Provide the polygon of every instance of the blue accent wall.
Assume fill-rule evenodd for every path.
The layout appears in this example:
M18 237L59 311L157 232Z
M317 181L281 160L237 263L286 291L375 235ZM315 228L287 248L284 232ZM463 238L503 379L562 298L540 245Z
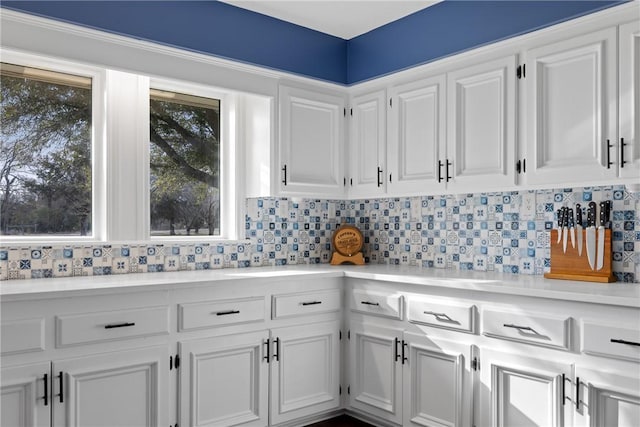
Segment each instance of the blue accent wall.
M448 0L371 31L348 41L257 13L216 1L2 1L0 6L7 8L144 40L341 84L353 84L426 63L476 47L522 34L622 3L628 0L502 1L479 0L475 1Z
M7 8L110 32L202 53L343 84L346 84L346 40L217 1L6 1L2 0L1 6Z
M617 1L462 1L457 0L442 2L354 38L348 41L347 80L350 84L370 79L429 62L467 50L529 32L622 3Z

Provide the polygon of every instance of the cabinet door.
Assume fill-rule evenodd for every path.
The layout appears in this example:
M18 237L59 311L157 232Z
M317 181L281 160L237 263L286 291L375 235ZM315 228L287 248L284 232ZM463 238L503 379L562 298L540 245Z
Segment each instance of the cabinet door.
M180 342L180 352L182 363L180 370L180 425L189 426L268 426L268 373L269 353L266 347L269 337L267 330L258 332Z
M640 425L640 366L636 363L628 363L628 369L624 372L612 372L601 366L594 368L576 366L576 381L580 380L579 387L580 406L576 410L576 426L593 427L605 426L610 427L632 427Z
M2 368L1 373L2 383L0 388L1 392L0 409L0 424L4 427L49 427L51 423L51 411L52 399L50 387L50 371L51 367L49 362L14 367Z
M527 124L526 172L524 176L528 183L560 184L593 182L605 178L616 177L616 156L617 150L616 137L617 121L616 28L611 28L532 49L526 51L526 116Z
M350 407L361 411L398 424L402 424L402 333L402 329L384 327L358 323L352 323L350 330L349 353L349 400Z
M472 407L472 373L470 369L471 353L471 345L445 340L436 340L426 336L405 332L404 339L407 348L403 376L403 398L404 426L413 426L442 427L448 426L457 427L471 425Z
M343 161L344 157L343 144L344 101L342 97L282 86L279 93L280 99L280 141L279 152L281 173L280 190L282 194L297 194L318 196L342 196L344 192L344 170Z
M384 194L386 186L386 98L385 91L381 90L352 98L351 119L351 130L349 143L350 151L350 160L348 188L350 196L364 196Z
M272 329L271 392L270 424L276 424L334 409L340 406L339 390L340 382L340 345L339 340L340 326L338 320L307 325Z
M393 87L390 92L392 103L390 110L390 125L388 143L388 192L394 196L404 194L423 194L430 191L442 191L444 181L439 182L438 161L442 159L441 149L445 142L445 77L445 75Z
M620 117L619 134L620 152L619 163L620 167L619 172L622 177L637 179L640 174L640 139L638 134L640 127L640 22L636 21L620 26L619 34L619 63L620 91L619 98L620 106L619 113Z
M562 390L570 390L571 366L553 361L514 354L482 349L480 360L480 426L524 426L559 427L571 424L572 414L572 406L569 399L565 400ZM565 378L566 388L562 387Z
M54 425L67 426L141 427L146 426L150 427L169 424L168 413L169 402L168 395L169 354L166 346L159 346L128 351L124 351L53 362L53 375L54 405L53 409Z
M515 73L516 55L462 68L449 73L447 94L448 106L447 125L448 132L446 161L451 165L445 165L445 175L448 170L447 187L453 190L475 191L486 190L487 186L494 188L498 186L511 186L515 184L515 156L516 142L515 123L516 77Z

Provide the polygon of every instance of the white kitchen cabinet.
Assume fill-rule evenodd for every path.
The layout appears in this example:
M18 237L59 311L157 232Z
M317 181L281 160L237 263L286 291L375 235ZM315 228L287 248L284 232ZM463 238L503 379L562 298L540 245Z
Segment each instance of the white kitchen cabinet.
M387 146L386 123L386 95L385 90L382 90L355 96L351 100L350 114L349 167L347 184L350 197L382 195L386 192L386 150Z
M255 332L185 341L180 342L180 358L182 362L180 369L180 426L227 426L231 425L254 426L268 426L268 382L270 354L268 345L269 335L267 330Z
M279 95L280 115L279 142L280 194L285 195L294 194L321 197L343 197L345 185L344 162L344 125L345 101L344 96L284 86L280 86Z
M572 424L571 388L572 368L570 364L560 362L547 358L538 358L522 355L526 353L507 352L482 348L480 360L480 388L479 425L486 426L522 426L559 427ZM528 352L524 347L520 351Z
M636 21L619 26L619 112L619 173L621 177L637 179L640 175L640 140L639 136L640 124L640 22Z
M7 427L49 427L51 423L51 409L53 397L50 389L51 367L49 361L33 364L2 368L1 372L2 384L0 388L1 392L0 409L0 425Z
M339 390L340 386L340 323L338 320L298 326L271 329L271 393L270 420L271 424L278 424L319 413L339 408L340 404Z
M167 346L156 346L139 349L115 352L54 361L52 367L53 426L97 426L112 427L149 426L168 425L169 389L168 385L169 367L169 354Z
M456 191L485 191L489 187L496 189L513 186L515 182L516 117L516 55L484 62L471 63L459 66L447 75L447 150L443 168L448 189Z
M528 184L558 184L595 182L616 177L617 149L617 33L614 27L532 48L525 52L526 68L526 168L524 176Z
M434 77L392 87L390 91L391 101L388 146L388 172L385 176L389 179L387 186L389 194L396 196L403 194L422 194L443 189L444 175L444 167L437 167L445 161L446 125L446 114L445 75L439 75Z
M613 427L632 427L640 425L640 366L636 363L628 363L625 372L614 372L595 365L591 367L576 365L576 381L573 387L577 387L579 400L575 405L576 410L575 427L596 427L600 426Z
M375 325L359 322L352 322L350 327L349 350L349 403L350 407L385 420L398 424L402 424L402 368L403 364L402 353L402 329Z
M432 338L426 335L405 332L403 345L406 345L403 378L403 416L405 426L451 426L458 427L471 425L472 413L473 374L471 369L473 357L471 345L460 342Z

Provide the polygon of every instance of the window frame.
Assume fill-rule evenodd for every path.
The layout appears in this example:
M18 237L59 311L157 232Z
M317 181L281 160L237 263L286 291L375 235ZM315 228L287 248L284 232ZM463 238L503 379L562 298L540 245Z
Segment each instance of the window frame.
M21 66L91 78L92 112L91 143L92 183L92 228L91 235L86 236L76 235L66 235L62 236L41 234L24 236L0 235L0 243L5 244L36 243L58 244L63 243L93 243L104 242L107 235L106 224L106 191L107 183L105 150L106 138L105 93L104 94L106 70L102 68L43 56L8 50L0 49L1 61Z
M242 94L235 91L158 76L151 76L136 72L129 73L143 83L141 90L125 99L114 87L110 76L117 70L7 49L0 47L1 60L8 63L92 78L92 232L90 236L71 235L65 236L42 235L22 236L0 236L0 246L23 244L71 244L152 243L181 243L237 241L242 239L244 220L238 216L244 213L243 204L245 195L244 180L241 168L244 151L237 126L241 119ZM220 100L220 124L222 141L220 147L220 189L221 193L220 234L216 236L201 235L195 236L151 236L150 224L149 163L149 110L150 88ZM129 151L121 149L124 143L134 144L141 166L131 174L133 188L127 190L135 194L136 206L114 206L110 173L116 173L118 160ZM137 129L133 129L130 123L123 123L127 141L110 136L114 129L118 129L119 119L110 113L117 105L107 105L114 100L118 102L135 101L138 106L136 110L137 119L145 121ZM129 217L128 210L141 217L136 219L135 232L127 241L115 237L114 230L122 225L123 217Z

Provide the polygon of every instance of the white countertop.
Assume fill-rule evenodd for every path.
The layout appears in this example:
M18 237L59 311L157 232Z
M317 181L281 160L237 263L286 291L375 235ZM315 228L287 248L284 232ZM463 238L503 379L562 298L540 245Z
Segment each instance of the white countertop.
M253 279L272 280L282 277L298 276L329 277L345 277L458 289L514 295L623 306L640 308L640 283L615 283L607 284L546 279L540 276L515 275L485 272L462 271L404 266L378 265L354 266L335 266L320 264L316 265L297 265L293 266L152 273L43 279L0 281L0 297L4 300L49 297L76 294L84 294L88 292L131 289L135 290L163 288L178 284L195 284L206 286L226 281Z

